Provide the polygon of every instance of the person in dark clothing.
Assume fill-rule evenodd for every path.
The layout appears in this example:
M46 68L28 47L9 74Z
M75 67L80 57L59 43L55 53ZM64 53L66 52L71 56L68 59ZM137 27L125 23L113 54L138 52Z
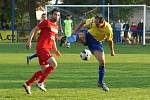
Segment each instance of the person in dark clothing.
M142 18L140 22L139 22L137 27L138 31L139 43L142 43L143 37L143 21Z
M2 30L8 30L9 28L9 26L6 21L2 21L1 24Z
M129 39L128 32L129 34L129 23L127 22L123 25L124 35L124 41L128 43L129 45L131 43Z

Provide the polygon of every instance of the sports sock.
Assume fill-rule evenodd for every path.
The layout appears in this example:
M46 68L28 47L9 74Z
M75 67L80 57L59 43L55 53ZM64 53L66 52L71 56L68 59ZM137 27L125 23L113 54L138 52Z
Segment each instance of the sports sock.
M38 56L36 55L38 54L34 54L30 56L27 57L30 59L30 60Z
M42 83L47 79L48 75L54 71L54 68L51 66L49 66L49 67L45 69L42 76L41 77L41 78L38 83Z
M99 68L99 78L98 83L102 84L104 80L105 70L104 66L102 65L100 65Z
M42 74L42 71L38 71L36 72L35 72L31 79L26 82L27 85L30 86L31 86L33 82L41 78Z

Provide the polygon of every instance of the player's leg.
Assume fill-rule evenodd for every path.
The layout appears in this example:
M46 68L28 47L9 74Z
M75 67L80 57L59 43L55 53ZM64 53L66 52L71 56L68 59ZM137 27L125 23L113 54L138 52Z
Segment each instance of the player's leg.
M43 75L45 70L38 70L40 71L35 72L33 76L27 81L23 84L23 86L28 94L31 94L31 90L30 89L34 81L35 83L36 80L40 80L42 76ZM47 64L43 59L47 58L46 59L50 56L48 55L47 54L48 53L49 54L49 50L44 51L42 50L41 50L37 52L37 54L39 57L39 61L40 65L43 65L42 69L43 68L44 69L45 68L46 70L46 66L50 67L49 66L49 64ZM42 84L41 82L42 86L43 88L44 86L43 82ZM46 91L45 87L43 90L44 91ZM44 55L46 54L47 56L45 57Z
M57 66L57 63L54 57L52 57L48 59L47 62L48 64L49 62L48 66L42 65L43 69L44 69L43 74L37 84L36 84L39 88L40 89L43 91L47 91L43 83L44 83L47 78L48 78L49 74L50 74L54 71Z
M65 33L67 44L66 42L66 47L69 48L70 48L71 43L67 41L67 38L71 36L71 31L70 31L66 33Z
M75 33L68 37L66 37L66 36L61 38L61 41L60 46L62 46L67 43L71 43L75 42L80 41L83 43L84 43L85 37L85 33L81 32L77 33Z
M43 83L46 79L50 73L52 73L57 66L57 63L54 57L49 58L46 62L50 65L48 67L44 68L44 71L42 76L38 83Z
M67 44L67 48L70 48L70 43L68 42Z
M35 81L40 79L43 73L42 70L38 70L40 71L35 72L32 77L23 84L23 86L25 90L27 93L27 94L31 94L31 87L32 85Z
M46 90L43 83L44 83L47 78L49 75L50 74L52 73L57 66L57 63L54 57L50 54L49 50L43 50L42 52L41 50L41 55L37 57L40 57L39 61L41 66L43 70L43 73L37 84L37 85L41 90L46 91Z
M104 82L105 70L105 61L104 50L102 44L103 43L101 43L94 38L89 32L86 32L85 34L85 38L82 40L84 40L83 43L88 46L88 47L90 50L94 55L99 63L99 73L98 86L100 87L105 91L109 91L109 89Z
M98 50L95 50L97 51L93 51L95 52L93 53L97 60L98 60L99 64L99 73L98 86L103 88L104 91L109 91L109 89L105 83L104 83L105 69L105 59L104 52L102 52Z
M136 44L138 44L138 33L136 31L135 36Z
M119 36L119 43L121 43L121 32L120 30L118 36L119 34L118 38Z
M40 70L36 72L35 72L33 76L23 84L23 86L28 94L31 94L31 90L30 89L33 83L34 82L39 79L42 75L42 71Z
M101 52L97 50L95 51L93 52L95 53L93 53L99 63L99 78L98 83L102 84L103 82L104 84L104 79L105 67L104 69L105 65L105 61L104 52Z
M139 37L139 43L142 43L143 39L143 32L144 31L140 30Z
M104 50L102 44L103 43L101 43L94 38L90 33L86 33L86 36L85 41L88 46L88 47L94 55L99 63L99 73L98 86L100 87L105 91L109 91L109 89L104 82L105 70L105 59Z
M34 54L30 56L27 56L26 60L27 58L27 64L29 64L30 60L38 56L36 55L38 54Z

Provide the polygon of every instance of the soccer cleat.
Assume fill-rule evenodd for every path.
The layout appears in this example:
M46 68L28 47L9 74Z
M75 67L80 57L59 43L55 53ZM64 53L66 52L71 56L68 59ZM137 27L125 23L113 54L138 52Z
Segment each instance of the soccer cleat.
M41 90L45 92L47 91L47 90L44 85L44 83L36 83L36 86Z
M109 92L109 89L105 83L99 84L101 83L98 83L98 87L101 87L104 91Z
M31 89L30 88L32 87L28 86L25 82L23 85L24 88L27 93L27 94L31 94Z
M28 55L26 59L27 61L28 66L30 61L29 57Z
M65 36L63 36L60 41L60 47L64 46L67 42L67 37Z

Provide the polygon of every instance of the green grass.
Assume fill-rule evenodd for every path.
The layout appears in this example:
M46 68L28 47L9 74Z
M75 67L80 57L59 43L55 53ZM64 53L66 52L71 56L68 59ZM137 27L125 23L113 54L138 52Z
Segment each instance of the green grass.
M37 89L35 85L33 85L32 90L32 95L28 95L23 91L22 85L27 79L31 77L32 74L40 68L38 64L37 58L32 60L30 65L26 65L26 56L31 54L34 52L35 44L33 44L33 48L31 50L27 51L24 46L26 44L12 44L4 43L0 45L0 100L59 100L150 100L150 95L149 97L150 91L150 46L132 45L116 45L115 48L116 52L116 56L111 57L109 53L109 49L107 45L104 45L105 49L106 59L106 67L107 69L106 74L105 81L110 88L110 92L105 92L101 90L101 89L97 87L98 69L98 63L93 55L89 61L82 61L79 56L80 51L87 47L85 47L80 45L76 43L70 49L66 48L59 48L62 54L61 58L57 59L58 63L58 67L55 72L51 74L51 75L46 82L46 86L48 90L46 93L42 92Z

